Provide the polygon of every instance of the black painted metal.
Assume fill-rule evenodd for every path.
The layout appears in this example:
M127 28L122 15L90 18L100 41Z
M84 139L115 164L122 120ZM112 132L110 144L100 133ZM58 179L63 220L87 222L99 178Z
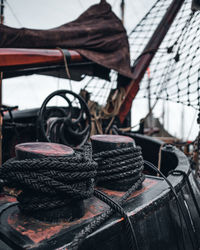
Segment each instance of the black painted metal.
M147 176L146 181L150 185L148 189L145 183L142 190L135 194L128 202L125 207L125 210L128 214L133 224L134 229L136 233L139 249L146 250L153 249L176 250L184 249L181 237L181 230L180 217L178 213L176 200L165 181L159 177ZM58 224L49 224L47 228L53 234L45 239L40 239L42 233L48 233L43 230L44 225L39 222L32 219L20 217L19 211L16 204L8 203L8 207L1 212L0 217L0 239L7 243L14 249L65 249L73 239L74 235L82 229L93 217L86 217L67 225L63 222ZM124 234L124 225L123 220L116 215L104 224L101 228L86 239L79 250L101 249L105 250L116 249L127 249L127 245L126 238ZM198 236L200 232L200 219L189 189L187 182L183 175L169 175L168 179L173 185L184 208L184 213L189 225L192 221L194 227L190 232L192 235L192 239L196 239L198 245L200 245L200 240ZM177 170L183 171L188 174L193 191L199 206L200 204L200 193L197 181L190 170L189 162L184 154L174 147L169 148L165 148L166 154L164 157L165 164L171 168L175 166ZM145 160L156 159L160 143L159 141L140 136L135 136L135 142L141 144L144 153L151 147L156 149L154 157L147 154ZM105 210L108 206L95 198L91 198L85 202L88 209L87 214L96 211L98 214ZM182 221L185 238L185 249L193 249L184 220ZM24 229L23 234L18 226L22 226L24 220L28 221ZM37 243L31 238L31 234L29 234L31 230L38 241ZM118 194L108 190L107 193L113 197ZM0 210L3 205L1 196L0 205ZM60 231L55 229L61 227ZM191 217L187 216L189 212ZM94 210L91 209L94 205ZM36 237L38 232L38 238Z
M134 147L135 145L135 143L133 139L129 137L125 136L117 135L109 135L103 134L105 135L95 135L91 136L91 140L93 153L96 153L108 150L112 150L117 149L124 147Z
M38 122L39 126L38 127L41 132L44 139L49 142L55 142L63 144L70 146L78 147L83 146L88 139L90 135L91 127L91 116L87 105L84 99L79 95L71 91L67 90L57 90L50 94L44 101L39 112L38 118ZM47 110L47 106L52 99L57 96L61 97L67 104L67 108L59 107L54 107L54 110L56 110L60 113L58 117L52 117ZM77 105L78 104L80 108L79 109L73 104ZM78 112L75 115L75 109Z

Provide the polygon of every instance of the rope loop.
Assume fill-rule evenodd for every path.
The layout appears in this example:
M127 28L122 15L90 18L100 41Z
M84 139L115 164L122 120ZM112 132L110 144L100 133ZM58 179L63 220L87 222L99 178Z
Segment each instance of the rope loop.
M94 191L94 179L96 175L96 169L97 165L92 158L91 147L86 146L84 150L77 150L72 156L58 157L48 157L33 159L25 159L23 160L11 159L4 163L0 171L2 185L22 191L17 197L20 209L27 214L31 214L35 211L40 212L65 207L88 198L92 196Z

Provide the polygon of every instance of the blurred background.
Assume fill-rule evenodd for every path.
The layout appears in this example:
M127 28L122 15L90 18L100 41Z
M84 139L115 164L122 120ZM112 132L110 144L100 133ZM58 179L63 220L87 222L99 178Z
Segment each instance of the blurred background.
M91 5L100 2L96 0L36 0L32 1L22 0L5 0L4 18L4 24L12 27L19 28L23 27L37 29L46 29L53 28L75 19ZM59 89L71 89L76 92L80 89L82 83L58 78L43 76L33 75L4 80L3 83L3 103L7 105L18 105L19 109L23 109L36 107L40 107L44 99L52 92ZM184 106L180 104L159 100L153 111L153 116L159 118L166 130L174 136L184 140L194 140L198 133L197 118L197 112L191 107ZM155 0L125 0L124 23L128 35L131 31L155 2ZM136 98L133 103L132 110L132 124L137 130L139 121L148 113L148 99ZM121 0L108 0L117 16L121 17Z

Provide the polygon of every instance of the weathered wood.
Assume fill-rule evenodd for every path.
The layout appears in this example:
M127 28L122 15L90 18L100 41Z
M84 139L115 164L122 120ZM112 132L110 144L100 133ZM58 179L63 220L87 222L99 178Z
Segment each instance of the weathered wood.
M61 50L59 49L25 49L5 48L0 48L0 70L4 71L3 70L14 67L20 68L18 67L24 68L22 69L27 68L31 66L51 65L58 64L63 64L64 62L64 56ZM74 50L62 50L64 51L68 61L75 63L76 62L81 62L85 60L79 53Z

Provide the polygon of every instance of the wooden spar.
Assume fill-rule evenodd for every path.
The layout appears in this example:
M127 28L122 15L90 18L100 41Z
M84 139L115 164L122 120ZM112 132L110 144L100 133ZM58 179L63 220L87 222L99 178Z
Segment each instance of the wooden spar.
M126 93L125 97L119 112L118 116L122 124L126 116L131 108L132 102L136 95L139 89L139 84L143 77L149 65L160 45L168 31L176 16L182 5L184 1L185 0L173 0L166 13L149 41L141 55L142 55L138 60L134 68L133 74L134 76L134 80L132 80L130 84L126 87L125 86ZM149 51L149 53L145 52Z
M67 59L70 63L83 62L85 59L77 52L73 50L63 50L63 52L60 49L28 49L6 48L0 48L0 70L4 71L3 70L15 67L20 68L20 67L24 68L32 66L51 65L64 63L63 56L63 54L64 53L67 58Z

